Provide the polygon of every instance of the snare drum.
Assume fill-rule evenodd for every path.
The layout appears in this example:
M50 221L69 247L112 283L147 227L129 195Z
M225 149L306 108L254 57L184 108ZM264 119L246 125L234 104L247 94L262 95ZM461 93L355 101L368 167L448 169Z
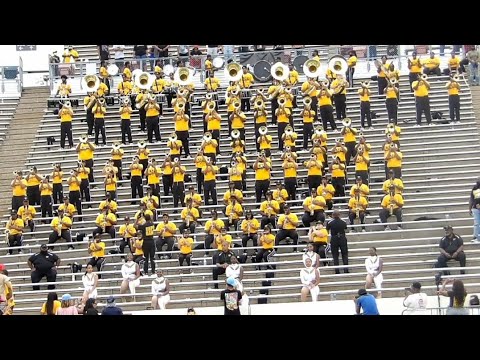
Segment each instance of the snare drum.
M251 90L249 89L241 89L240 94L240 98L243 99L250 99L251 95Z

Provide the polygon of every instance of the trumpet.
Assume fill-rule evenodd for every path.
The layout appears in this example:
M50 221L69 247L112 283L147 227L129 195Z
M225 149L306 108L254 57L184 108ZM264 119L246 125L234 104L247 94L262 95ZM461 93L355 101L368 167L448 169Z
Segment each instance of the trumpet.
M347 128L350 128L351 126L351 119L349 118L344 118L346 119L342 120L342 125Z
M278 100L278 103L279 107L284 107L286 102L286 101L284 97L280 97Z
M368 89L370 86L370 81L365 81L361 82L362 89L363 88L364 88Z
M232 208L231 212L229 216L229 223L232 223L233 221L233 205Z
M265 106L264 101L261 99L257 99L254 104L254 109L263 109Z
M251 223L251 221L249 220L247 220L247 234L250 235Z
M187 227L191 226L190 225L191 218L190 214L190 210L188 210L185 218L186 226Z
M130 104L130 98L127 96L125 96L121 101L121 105L125 107L129 106Z
M142 140L138 142L137 145L139 149L145 149L147 145L147 143L143 140Z
M360 195L356 195L358 196L355 196L356 202L356 217L359 218L360 212L359 199L360 201Z
M73 176L74 176L75 171L73 170L74 169L70 170L70 175Z
M106 230L107 221L107 217L108 211L107 214L104 215L102 225L102 232L105 232Z
M238 111L240 109L241 105L240 101L236 100L235 100L233 104L234 110L234 111Z
M293 128L289 125L287 125L284 131L285 135L288 136L292 136L293 132Z
M267 127L265 126L261 126L259 129L259 133L262 137L263 136L267 135L268 131Z
M389 134L393 134L395 131L395 125L392 123L391 123L387 125L387 130Z
M272 66L270 71L273 78L278 81L282 82L286 80L289 76L289 67L280 62L278 62L273 65Z
M169 138L169 140L172 144L173 147L176 147L177 136L176 133L172 133L172 134Z
M310 108L312 101L313 100L309 97L305 97L302 102L303 102L304 106L308 108Z
M233 131L232 129L231 135L232 139L239 139L240 137L240 131L238 129L234 129Z
M426 81L424 82L428 81L428 76L426 74L422 74L420 77L420 81Z
M11 230L7 229L5 231L6 238L5 241L6 239L6 244L9 244L9 237L10 231Z
M229 82L235 82L239 81L242 77L242 68L240 64L232 62L226 66L224 70L225 74L225 76Z
M58 236L61 237L62 226L63 222L62 223L62 219L59 215L59 222L58 220L57 230L56 228Z
M207 109L209 113L211 113L215 110L215 106L216 106L214 101L208 101L207 105L206 106Z
M305 75L309 78L317 78L320 74L321 70L320 67L321 65L319 61L314 59L310 59L305 62L303 66L303 71Z
M79 137L79 142L84 144L88 142L88 135L81 135L83 136Z
M310 205L310 216L314 216L314 205L312 205L314 204Z
M180 163L179 162L179 158L177 157L175 157L174 162L176 164Z

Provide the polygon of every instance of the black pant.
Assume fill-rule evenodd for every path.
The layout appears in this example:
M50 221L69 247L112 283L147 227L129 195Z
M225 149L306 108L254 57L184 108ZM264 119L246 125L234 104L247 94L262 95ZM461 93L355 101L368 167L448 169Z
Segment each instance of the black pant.
M70 191L69 194L69 202L74 205L75 205L77 212L78 215L82 215L82 208L80 195L80 191L76 190L78 191Z
M397 124L398 115L398 100L394 98L387 98L386 101L386 106L388 119L390 122L393 118L395 124Z
M101 132L103 145L106 145L105 123L105 120L102 118L96 118L95 120L94 118L95 136L95 145L99 145L98 141L99 135Z
M313 133L314 132L313 123L303 123L303 148L305 151L308 147Z
M204 199L205 205L217 205L216 181L214 180L204 181L204 191L205 189L204 195ZM212 199L212 203L210 203L210 198Z
M81 200L84 201L90 202L91 201L89 188L89 184L88 179L82 179L81 181L80 188Z
M94 181L94 174L93 167L94 161L93 163L93 158L91 159L85 160L85 166L89 168L90 169L89 178L88 176L89 182L89 183L93 183Z
M315 242L313 243L314 249L314 251L319 255L321 259L326 259L326 253L325 251L327 243Z
M356 152L355 148L356 142L354 141L350 141L352 142L345 142L345 146L347 149L345 156L346 161L345 162L346 168L350 163L350 159L356 156ZM347 168L344 170L347 171Z
M105 263L106 259L103 257L93 257L88 261L87 266L92 264L92 267L96 267L98 272L101 272ZM98 274L98 278L100 279L101 278L101 274Z
M378 77L377 81L378 89L378 95L383 96L384 96L384 90L387 86L388 84L386 77Z
M184 202L185 192L184 194L185 189L184 182L174 182L173 185L172 189L174 204L174 208L178 207L178 203L180 199L182 207L185 207L185 200Z
M355 72L355 68L353 67L349 67L346 72L346 81L349 83L349 87L353 87L353 76Z
M262 249L264 248L260 249L259 250L256 256L256 263L264 262L268 262L268 258L271 252L272 254L273 250L274 249ZM277 266L273 265L272 268L274 268Z
M145 174L145 169L149 168L148 167L148 159L140 159L139 162L143 167L142 174L142 179L145 178L147 178Z
M174 237L168 237L164 238L158 237L155 244L156 246L156 250L157 252L161 252L164 245L167 244L167 248L166 251L171 252L173 249L174 241ZM168 258L171 258L171 254L167 254ZM158 255L159 260L160 259L160 255Z
M191 261L192 253L188 254L184 254L180 253L178 258L179 264L179 266L183 266L184 261L186 261L188 267L189 266L191 265Z
M184 153L186 156L190 155L189 146L189 132L187 131L176 131L177 139L182 141L182 147L180 151L180 154Z
M346 118L346 95L344 94L335 94L337 95L333 95L335 105L336 115L336 119L339 120Z
M379 215L380 218L382 223L386 224L387 222L387 220L390 216L390 210L385 209L381 209ZM393 215L396 216L396 220L397 222L401 223L402 221L402 209L400 208L395 208L397 209L393 209ZM400 226L402 224L398 225ZM387 227L387 225L384 226Z
M65 140L68 136L68 140L70 148L73 147L72 125L71 121L63 121L65 122L61 122L61 131L60 144L61 148L65 148Z
M312 189L316 190L321 183L321 175L308 175L307 178L307 182L309 187L310 193Z
M418 97L415 97L416 103L416 122L419 126L421 123L421 119L422 113L425 113L425 117L428 125L429 124L431 123L431 118L430 107L429 98L428 96L424 96L420 97L416 96Z
M305 212L302 217L302 222L305 228L306 227L310 227L311 223L313 222L317 222L319 221L323 223L325 222L325 217L324 210L315 210L313 216L312 216L310 212Z
M94 120L94 116L91 110L87 110L86 114L87 130L87 134L91 136L92 134L93 136Z
M242 239L242 247L247 247L248 245L248 241L252 239L253 245L255 248L258 244L257 239L257 234L243 234ZM245 249L244 252L247 252Z
M142 132L145 132L146 128L146 123L145 125L146 119L146 112L144 108L145 107L143 107L139 109L140 124L140 128Z
M368 183L369 178L369 174L368 170L357 170L355 174L355 178L361 177L362 178L362 182L366 185L368 185L369 181Z
M29 201L29 205L35 206L36 205L40 205L40 190L38 185L36 186L27 186L27 197Z
M135 199L137 196L137 192L139 198L143 198L143 193L142 180L141 176L132 176L131 179L131 185L132 195L132 199Z
M465 267L466 265L466 257L464 252L460 251L455 258L448 258L443 254L442 254L438 257L437 262L435 265L436 268L443 268L448 267L447 262L451 260L459 261L460 263L460 267ZM450 275L448 270L443 271L444 276ZM465 270L461 270L460 272L461 274L465 274ZM451 255L454 253L450 254Z
M460 99L459 95L449 95L449 100L450 120L452 121L460 121Z
M275 113L278 108L278 102L277 98L271 100L271 110L272 124L277 124L277 117ZM312 106L313 104L313 98L312 100Z
M409 78L410 88L412 87L412 83L415 81L417 81L420 74L421 73L414 73L410 72L409 74Z
M13 211L17 212L19 208L23 206L23 202L24 196L12 196L12 207L11 205Z
M423 69L423 73L429 76L432 75L442 76L441 75L441 71L439 67L431 69L425 68Z
M48 215L50 217L54 216L53 215L52 206L52 196L48 195L45 195L41 196L41 208L42 218L44 218Z
M282 229L277 232L275 239L275 246L279 246L280 241L284 240L288 237L293 240L295 246L298 242L298 235L297 231L293 229L291 230ZM293 250L293 252L297 250L296 246Z
M282 122L278 122L277 130L278 132L278 149L282 151L283 151L284 147L284 143L282 139L282 134L283 136L286 126L287 128L288 123Z
M118 172L117 176L118 180L122 180L123 179L122 166L122 160L113 160L113 165L118 168Z
M259 203L261 202L262 196L262 194L265 198L266 200L266 193L268 192L270 184L270 180L256 180L255 182L255 186L256 202Z
M344 197L345 195L345 178L343 177L336 177L332 178L332 185L335 189L335 192L334 197Z
M222 267L214 267L212 271L212 278L215 282L216 281L218 280L218 276L222 274L225 274L226 269ZM214 286L215 289L218 289L218 283L215 283Z
M197 168L196 171L197 193L198 192L199 194L202 193L202 189L204 185L204 175L201 168Z
M355 211L350 211L348 217L349 217L350 225L354 225L354 220L355 220L357 216ZM359 216L361 224L365 224L365 213L362 211L360 211L359 214ZM364 225L363 227L362 225L362 229L365 229Z
M128 136L128 141L131 145L132 141L131 126L131 121L126 119L122 119L121 122L121 129L122 143L125 144L126 144L126 140Z
M9 247L18 247L22 246L22 234L18 234L14 235L9 235L8 237L9 243ZM13 250L9 248L8 252L9 254L13 254ZM18 249L19 254L21 250L22 249Z
M63 201L63 187L61 183L57 184L53 184L53 198L54 204L55 204L59 203L60 205Z
M295 200L296 198L296 189L297 185L296 178L285 178L284 180L285 184L285 188L289 196L289 200Z
M267 126L267 124L265 123L259 123L255 122L255 143L257 152L260 152L260 145L257 140L258 140L259 136L260 138L259 128L263 126Z
M162 175L162 179L164 191L164 196L169 196L171 190L172 194L173 192L172 188L173 184L173 174L169 174L171 175Z
M334 119L333 112L333 106L331 105L324 105L319 107L319 109L323 125L324 130L326 131L327 129L327 121L329 122L332 130L335 130L337 127Z
M34 283L39 283L44 276L46 276L47 280L47 282L56 282L56 277L57 273L55 269L50 269L45 271L41 271L36 269L31 273L31 282ZM55 289L55 285L53 284L49 284L48 287L49 290ZM36 286L34 285L32 290L36 291L40 290L40 286Z
M144 265L144 273L147 274L148 272L148 262L150 259L151 270L152 268L152 274L156 273L155 272L155 261L154 257L155 253L155 245L154 241L152 237L146 238L145 237L143 244L142 249L144 253L145 260Z
M326 200L327 208L328 210L332 210L333 206L333 202L330 198L330 200Z
M250 107L250 103L249 98L242 98L241 101L241 111L246 112L244 111L250 112L251 108Z
M400 178L401 180L402 176L401 167L397 167L393 168L387 168L389 172L391 169L394 173L395 178ZM388 180L388 175L387 178Z
M315 95L314 97L311 97L312 102L311 103L311 109L315 110L314 121L313 121L314 123L318 121L318 110L317 112L318 104L318 99Z
M270 224L272 229L276 228L276 217L277 216L273 215L269 217L263 215L261 219L261 229L265 229L263 228L268 224Z
M130 243L130 238L122 238L121 242L120 240L119 249L121 254L123 254L126 246L127 247L128 246L130 252L132 252L132 249ZM123 256L122 258L124 258Z
M48 243L51 244L55 243L57 241L62 238L67 242L70 243L72 242L70 230L62 229L61 232L61 236L59 236L56 230L51 232L49 236L49 240ZM49 250L53 250L55 248L52 246L48 246ZM73 248L73 246L69 244L69 248Z
M341 252L343 264L344 265L348 265L348 253L347 240L345 236L333 236L331 240L331 249L334 265L334 266L338 266L339 264L339 249ZM338 268L334 270L336 274L340 274L340 270ZM344 273L349 273L349 272L348 268L344 268Z
M103 229L97 226L97 227L93 232L93 237L95 238L96 235L99 235L104 233L108 233L113 240L115 237L115 227L113 226L107 226L105 227L105 231L103 231Z
M210 130L210 131L212 135L212 139L215 139L217 141L217 145L218 145L216 148L216 155L219 155L220 153L220 130Z
M370 102L368 101L361 101L360 105L361 111L361 126L362 128L365 127L365 117L367 120L368 127L370 127L372 126L371 115L370 106Z
M152 117L148 117L146 118L147 132L148 143L153 143L153 134L155 134L155 139L158 143L161 139L161 137L159 127L159 118L158 116L154 116Z

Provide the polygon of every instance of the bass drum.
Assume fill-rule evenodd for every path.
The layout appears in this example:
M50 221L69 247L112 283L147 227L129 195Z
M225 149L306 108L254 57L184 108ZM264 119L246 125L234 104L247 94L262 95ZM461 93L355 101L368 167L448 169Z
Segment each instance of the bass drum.
M270 72L271 66L271 65L268 61L264 60L260 60L254 65L253 70L253 74L256 80L260 82L268 82L272 77Z
M303 66L304 64L308 59L308 57L304 55L299 55L298 57L297 55L293 61L293 63L294 69L300 74L304 74L303 70Z

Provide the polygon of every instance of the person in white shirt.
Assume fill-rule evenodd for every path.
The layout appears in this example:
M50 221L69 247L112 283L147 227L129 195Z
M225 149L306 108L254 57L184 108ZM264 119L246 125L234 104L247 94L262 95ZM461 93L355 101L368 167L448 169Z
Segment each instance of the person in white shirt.
M243 269L241 265L240 265L237 257L235 256L230 257L231 264L227 266L225 273L226 278L228 278L232 277L236 280L237 284L236 289L242 292L242 296L243 294L243 286L242 282L243 278Z
M301 301L306 303L308 294L309 292L312 298L312 302L316 302L320 291L318 285L320 281L320 273L318 269L312 266L312 260L309 258L305 258L305 268L300 271L300 278L303 285L301 292Z
M125 294L129 290L132 295L135 295L135 288L140 285L140 269L139 264L133 261L133 256L130 252L127 256L127 262L122 265L121 271L123 279L120 290L120 294Z
M403 313L403 315L423 315L427 314L426 310L427 304L427 300L428 298L426 293L420 292L421 288L421 284L418 282L413 282L410 288L406 288L406 295L404 299L403 304L406 308Z
M151 306L154 309L158 309L162 310L166 309L166 305L170 302L170 297L169 293L170 289L169 282L163 275L163 271L161 269L157 269L156 274L156 278L152 282L151 289L152 293Z
M82 280L84 287L84 291L82 299L82 302L84 305L89 298L96 299L97 295L98 275L94 272L93 271L93 266L90 264L88 264L86 270L85 274L82 276Z
M367 289L371 288L374 282L376 289L381 289L383 278L382 270L383 268L383 262L381 258L377 255L375 246L369 249L369 254L370 256L366 258L365 262L365 266L367 271L366 282L365 288ZM381 297L381 291L377 291L377 298L380 299Z
M125 45L113 45L113 49L114 53L115 63L119 69L119 73L123 72L125 55L124 50L125 52Z
M303 254L303 259L304 265L306 260L306 259L310 259L312 261L313 267L318 268L320 264L320 258L318 254L314 251L314 247L313 243L308 243L307 247L307 251Z

